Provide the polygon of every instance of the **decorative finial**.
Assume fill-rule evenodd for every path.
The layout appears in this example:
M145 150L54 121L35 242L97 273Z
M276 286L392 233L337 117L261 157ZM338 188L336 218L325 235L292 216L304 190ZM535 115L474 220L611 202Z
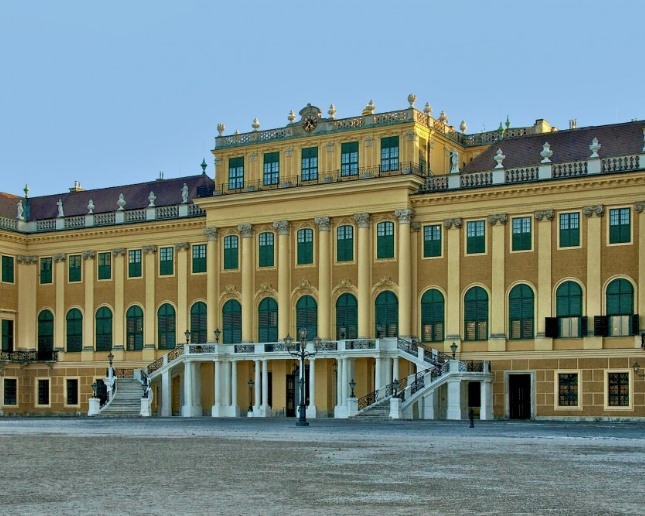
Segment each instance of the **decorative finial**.
M205 157L200 165L202 169L202 174L205 175L206 173L207 163L205 161Z
M252 125L253 130L256 131L260 128L260 124L257 118L254 118Z
M328 112L331 120L333 120L335 119L336 109L333 103L331 103Z
M95 207L94 203L92 199L90 199L87 206L88 212L88 214L93 214Z
M543 158L541 162L542 163L549 163L551 162L549 158L553 155L553 151L550 150L550 145L547 141L543 146L543 150L540 152L540 156Z
M589 147L589 148L592 152L591 156L588 158L599 158L598 150L600 150L601 146L598 142L598 140L595 136L592 141L592 143Z
M376 108L373 102L373 100L370 100L368 104L366 106L365 110L371 115L375 112L375 108Z
M293 110L290 110L288 117L288 120L290 124L293 124L296 118L295 114Z
M59 199L56 204L57 204L58 209L58 213L57 217L62 218L60 217L64 217L64 214L63 203L61 199Z
M117 211L123 211L126 204L126 203L123 192L122 194L121 192L117 201L118 209Z
M460 126L460 131L461 129L462 133L465 133L467 129L467 125L465 121L463 120L462 119Z
M448 123L448 118L444 110L442 110L439 117L439 121L447 125Z
M511 123L510 122L509 116L507 114L506 124L505 122L506 129L510 128Z
M424 113L429 116L432 112L432 108L429 102L426 102L424 109Z
M494 169L500 169L504 168L502 163L506 156L503 154L501 148L500 147L496 153L493 159L497 162L497 164Z
M25 198L28 198L29 196L30 189L29 188L27 184L26 185L23 191L25 192Z
M417 96L413 94L409 94L407 99L410 105L410 107L414 107L414 105L416 101Z
M154 207L155 205L155 203L156 197L153 191L151 191L148 197L149 201L149 203L148 207Z
M499 141L503 140L504 134L504 128L502 123L501 121L498 130L498 139Z
M218 135L221 136L222 136L225 129L225 125L223 123L219 123L217 126Z
M239 130L236 129L235 133L233 134L238 135L240 134Z

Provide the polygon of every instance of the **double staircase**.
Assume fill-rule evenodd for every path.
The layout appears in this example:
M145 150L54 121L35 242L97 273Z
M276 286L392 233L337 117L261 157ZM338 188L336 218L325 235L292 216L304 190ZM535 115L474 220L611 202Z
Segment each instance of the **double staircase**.
M117 388L116 392L112 397L111 402L104 408L100 411L100 417L117 417L121 418L128 417L140 417L141 411L142 386L139 380L132 378L119 378L117 382Z

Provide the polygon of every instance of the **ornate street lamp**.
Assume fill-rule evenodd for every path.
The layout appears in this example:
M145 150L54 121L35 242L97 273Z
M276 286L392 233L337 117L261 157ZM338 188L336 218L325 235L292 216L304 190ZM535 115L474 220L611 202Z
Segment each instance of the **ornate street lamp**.
M350 397L353 398L355 397L354 391L356 384L356 383L353 378L352 379L349 383L350 389L351 389L351 393Z
M633 366L633 370L636 375L642 378L645 378L645 373L640 373L640 366L636 361Z
M456 352L458 347L455 342L453 342L450 347L450 348L452 352L452 358L455 359L456 357Z
M112 353L113 352L110 352L107 357L109 362L109 366L112 367L114 356Z
M299 383L300 389L299 417L296 426L310 426L306 419L305 390L305 380L304 376L305 368L305 359L310 359L315 355L320 345L321 339L317 336L313 338L314 347L314 351L307 351L306 347L307 343L307 329L304 327L299 330L299 340L295 341L289 334L284 338L285 347L292 356L299 359L300 363L300 379Z
M94 381L91 386L93 391L93 398L96 398L97 396L97 390L98 386L96 381Z
M219 343L219 338L221 334L221 332L218 327L214 332L216 341L216 343Z
M186 340L186 344L190 344L191 332L187 329L184 333Z
M399 382L397 379L394 379L393 384L393 397L397 398L397 394L400 383Z
M248 381L249 391L249 405L248 412L252 412L253 411L252 402L252 391L254 386L254 382L252 378Z

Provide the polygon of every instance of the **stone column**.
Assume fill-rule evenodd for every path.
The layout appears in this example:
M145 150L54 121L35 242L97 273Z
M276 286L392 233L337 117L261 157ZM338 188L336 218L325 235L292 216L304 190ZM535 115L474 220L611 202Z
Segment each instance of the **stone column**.
M349 376L349 358L342 358L342 380L343 378L342 387L342 404L345 405L347 399L351 393L349 390L349 382L352 380Z
M383 366L381 357L376 357L375 362L375 390L377 390L383 387L382 370Z
M222 393L222 382L221 361L218 359L214 361L214 404L212 408L212 417L221 417Z
M410 302L412 307L411 312L411 331L413 336L420 336L419 329L419 307L417 298L418 294L418 243L420 231L420 225L417 221L410 224L411 236L411 291Z
M63 253L53 254L54 267L55 267L54 275L55 281L55 308L54 341L53 346L54 350L63 351L65 348L65 320L66 315L65 306L65 292L66 280L65 273L66 255ZM84 282L93 281L93 278L82 277Z
M269 417L270 415L271 408L268 403L268 360L264 359L266 360L262 360L262 405L261 409L264 417Z
M220 328L219 319L218 295L219 289L217 283L219 275L219 258L217 234L218 229L215 227L206 227L203 231L207 238L207 248L206 257L207 261L206 272L206 283L207 291L206 295L207 311L207 340L214 339L214 332L216 328Z
M192 362L193 383L193 408L190 410L193 416L203 416L201 401L201 362Z
M289 247L289 221L276 221L272 224L278 231L278 339L284 339L289 332L290 326L290 270Z
M336 359L336 375L337 373L336 382L336 406L339 406L343 405L343 392L342 388L343 382L343 374L342 359Z
M480 420L490 420L494 419L493 408L492 381L485 380L481 382L480 401Z
M254 385L255 393L255 403L253 407L254 409L253 411L255 416L259 416L259 411L261 404L261 383L260 360L254 360L255 366L255 381Z
M190 417L192 414L193 398L193 394L192 363L187 360L184 363L184 405L182 409L182 416L186 417Z
M172 416L172 405L171 382L171 377L170 370L167 370L161 374L161 417L168 417Z
M395 210L395 215L399 221L398 228L398 274L399 296L399 334L403 337L409 337L412 335L411 318L412 307L411 303L412 299L411 288L412 282L410 248L410 222L414 215L414 211L411 209Z
M315 362L316 362L314 358L309 358L309 365L310 366L309 373L309 378L310 400L309 404L306 409L306 414L307 418L316 418L317 409L316 404L316 396L315 373Z
M229 417L240 417L240 408L238 405L238 399L237 390L238 386L237 369L237 361L233 360L231 362L231 379L230 383L231 401L229 413Z
M505 316L505 256L506 252L505 241L506 224L508 219L507 214L497 214L488 216L488 220L492 228L491 260L492 270L490 310L490 337L488 343L488 351L504 351L506 347Z
M645 201L635 203L634 208L637 214L639 223L638 225L640 234L638 241L639 245L638 250L639 261L638 278L638 306L641 314L639 327L641 334L645 329L645 247Z
M448 391L447 394L448 402L446 418L448 420L459 420L462 418L461 411L461 381L457 378L450 378L447 387Z
M330 333L331 323L331 260L330 237L330 222L329 217L316 217L314 222L318 225L319 247L319 283L318 328L318 336L322 339L329 339L331 335Z
M17 327L15 331L17 343L17 349L24 350L36 350L37 337L36 332L37 322L36 308L38 276L39 270L37 256L32 256L18 255L16 260L18 265L17 270L17 276L20 295L18 297L18 312L16 316ZM88 345L91 352L92 335L86 333L87 327L86 317L85 316L83 329L84 341L84 347Z
M252 224L241 224L237 226L240 232L242 241L242 301L241 305L242 311L242 342L253 342L253 321L255 320L253 312L253 239Z
M552 317L552 222L555 215L554 210L544 210L535 212L536 228L536 234L538 242L538 246L536 250L538 254L537 317L535 347L536 350L541 350L548 351L553 349L553 339L545 337L545 317Z
M602 314L601 251L603 247L601 240L601 223L605 208L601 205L583 207L583 213L587 218L587 269L586 292L587 296L586 313L590 315L589 333L593 332L593 316ZM603 338L596 336L583 338L583 343L584 349L602 349Z
M461 236L462 218L444 219L444 228L446 229L447 247L447 274L448 278L447 289L447 298L445 306L446 320L446 333L445 338L446 342L454 342L459 346L461 342L460 337L460 320L461 306L460 283L460 258ZM444 344L444 351L447 351L447 346Z
M385 385L389 385L391 384L393 380L392 375L392 358L386 356L383 360L385 369Z
M155 269L155 260L157 249L157 245L150 245L142 247L142 252L144 256L143 270L145 285L145 306L144 329L144 346L153 357L157 337L155 330L155 324L157 317L155 302L155 280L156 276ZM181 333L181 328L177 328Z
M371 291L370 273L371 269L370 262L371 251L370 246L370 216L367 212L354 215L358 225L358 312L358 334L359 338L369 338L371 333L370 328L370 289Z
M94 324L95 318L94 295L94 281L84 281L85 298L83 324L83 346L81 360L93 360L93 351L95 348L95 339ZM86 278L94 278L94 261L95 251L83 251L82 258L84 262L84 274Z
M124 300L125 290L125 254L126 250L124 248L112 249L111 257L113 269L114 297L114 309L115 313L114 324L114 334L118 342L122 343L124 350L127 350L126 334L124 326L125 318ZM147 341L144 333L144 343ZM151 361L155 358L151 355L150 359Z
M401 379L399 369L399 361L398 356L394 356L392 360L393 362L392 369L392 373L393 379L395 379L400 381Z

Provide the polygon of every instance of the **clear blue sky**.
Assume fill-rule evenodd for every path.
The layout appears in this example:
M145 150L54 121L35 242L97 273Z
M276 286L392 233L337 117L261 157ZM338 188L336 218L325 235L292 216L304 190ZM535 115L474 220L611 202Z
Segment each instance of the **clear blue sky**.
M417 94L417 108L430 101L436 117L444 109L455 127L464 119L470 132L495 129L508 113L513 126L530 125L539 117L563 129L573 117L583 127L645 118L643 47L644 1L622 1L416 0L383 1L329 0L322 2L285 1L145 0L127 1L1 0L0 11L0 191L21 195L26 182L33 196L64 192L78 180L85 189L153 180L163 170L166 178L202 172L198 164L206 157L209 176L213 176L212 148L218 122L226 124L226 134L249 131L256 116L264 129L285 126L290 108L297 112L309 102L325 111L333 101L339 118L357 115L371 98L378 112L406 108L408 93Z

